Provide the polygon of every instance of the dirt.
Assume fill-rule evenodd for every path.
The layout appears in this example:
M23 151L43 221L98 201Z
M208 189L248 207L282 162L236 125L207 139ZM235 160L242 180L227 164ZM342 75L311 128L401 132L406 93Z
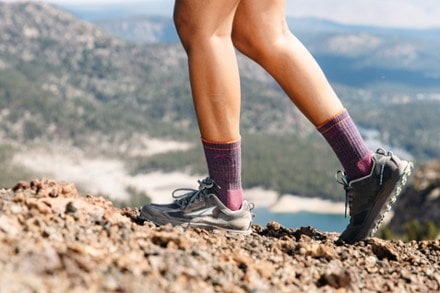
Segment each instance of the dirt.
M322 233L311 227L288 229L275 222L268 223L266 227L253 224L253 232L247 236L218 231L166 226L158 227L140 218L138 208L117 209L107 199L90 195L80 196L73 184L43 179L19 183L13 188L0 190L0 292L335 292L438 292L440 288L440 240L403 242L371 238L352 245L337 243L338 233Z

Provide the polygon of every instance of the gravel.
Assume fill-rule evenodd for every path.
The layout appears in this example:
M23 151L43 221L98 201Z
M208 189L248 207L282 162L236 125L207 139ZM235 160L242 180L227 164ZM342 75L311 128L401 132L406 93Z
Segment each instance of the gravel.
M0 292L299 292L388 292L438 292L440 288L440 240L403 242L370 238L353 245L337 243L338 233L323 233L311 227L288 229L275 222L269 222L266 227L254 225L252 235L244 236L221 231L165 226L159 227L141 219L137 208L117 209L107 199L90 195L80 196L73 184L43 179L18 183L14 188L0 190Z

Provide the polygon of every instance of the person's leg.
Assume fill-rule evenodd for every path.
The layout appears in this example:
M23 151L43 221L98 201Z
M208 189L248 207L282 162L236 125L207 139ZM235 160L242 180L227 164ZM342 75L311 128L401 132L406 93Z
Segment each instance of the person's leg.
M172 204L146 204L141 211L142 217L159 225L168 224L222 229L235 232L244 233L251 233L252 211L254 205L243 200L243 194L241 186L241 155L239 125L240 113L240 87L237 61L231 38L232 25L234 16L239 0L176 0L174 18L176 27L183 46L187 53L191 85L195 108L200 130L210 178L200 181L198 190L177 189L172 193L175 200ZM184 191L184 194L176 195L180 191Z
M221 201L232 210L239 210L243 201L243 194L241 186L241 154L239 124L240 116L240 82L237 61L231 37L234 16L239 0L176 0L174 18L177 30L184 48L187 53L192 93L210 178L214 180L219 188L214 188Z
M285 0L241 0L234 22L233 39L236 48L259 64L272 75L307 118L316 126L321 124L343 110L343 106L325 77L321 69L307 49L303 45L290 31L285 20Z
M202 139L215 142L230 142L237 141L240 137L239 129L240 109L240 87L238 67L235 52L231 38L232 25L234 16L239 0L176 0L175 4L174 19L176 28L185 51L187 52L192 93Z
M290 31L285 20L285 0L242 0L237 10L233 30L233 41L238 50L258 63L271 74L306 117L314 124L327 140L335 152L344 168L352 179L361 177L369 172L371 168L371 153L365 145L359 132L326 78L320 67L310 53L303 45Z
M239 50L254 60L267 70L280 84L292 100L323 135L331 145L347 173L341 175L338 181L344 185L350 209L350 223L339 238L346 242L355 242L373 234L379 226L386 211L390 209L411 171L412 164L406 161L401 160L390 152L379 149L373 154L369 151L352 120L329 84L319 66L307 50L290 32L285 21L285 0L242 0L238 8L234 22L233 33L234 43Z

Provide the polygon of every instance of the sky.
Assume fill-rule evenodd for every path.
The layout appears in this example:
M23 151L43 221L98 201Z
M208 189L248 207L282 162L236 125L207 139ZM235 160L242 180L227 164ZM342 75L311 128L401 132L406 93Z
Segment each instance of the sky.
M435 27L440 28L440 0L286 0L287 15L301 17L315 17L322 18L346 24L356 24L380 26L393 27L418 28L426 28ZM50 2L61 5L80 6L93 6L97 4L107 4L124 3L124 5L134 2L141 7L143 3L151 5L159 6L153 11L161 11L162 13L171 15L172 10L173 0L96 0L49 0L45 2ZM0 0L4 2L10 2L16 0Z

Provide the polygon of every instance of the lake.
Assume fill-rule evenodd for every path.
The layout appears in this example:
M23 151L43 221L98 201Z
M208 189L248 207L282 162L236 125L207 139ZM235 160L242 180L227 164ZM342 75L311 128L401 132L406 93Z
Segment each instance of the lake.
M349 222L349 217L345 218L344 215L326 214L307 212L283 213L273 213L267 208L256 208L252 211L255 213L254 224L258 224L264 227L270 221L275 221L288 228L297 228L311 226L322 232L341 232L345 229Z

